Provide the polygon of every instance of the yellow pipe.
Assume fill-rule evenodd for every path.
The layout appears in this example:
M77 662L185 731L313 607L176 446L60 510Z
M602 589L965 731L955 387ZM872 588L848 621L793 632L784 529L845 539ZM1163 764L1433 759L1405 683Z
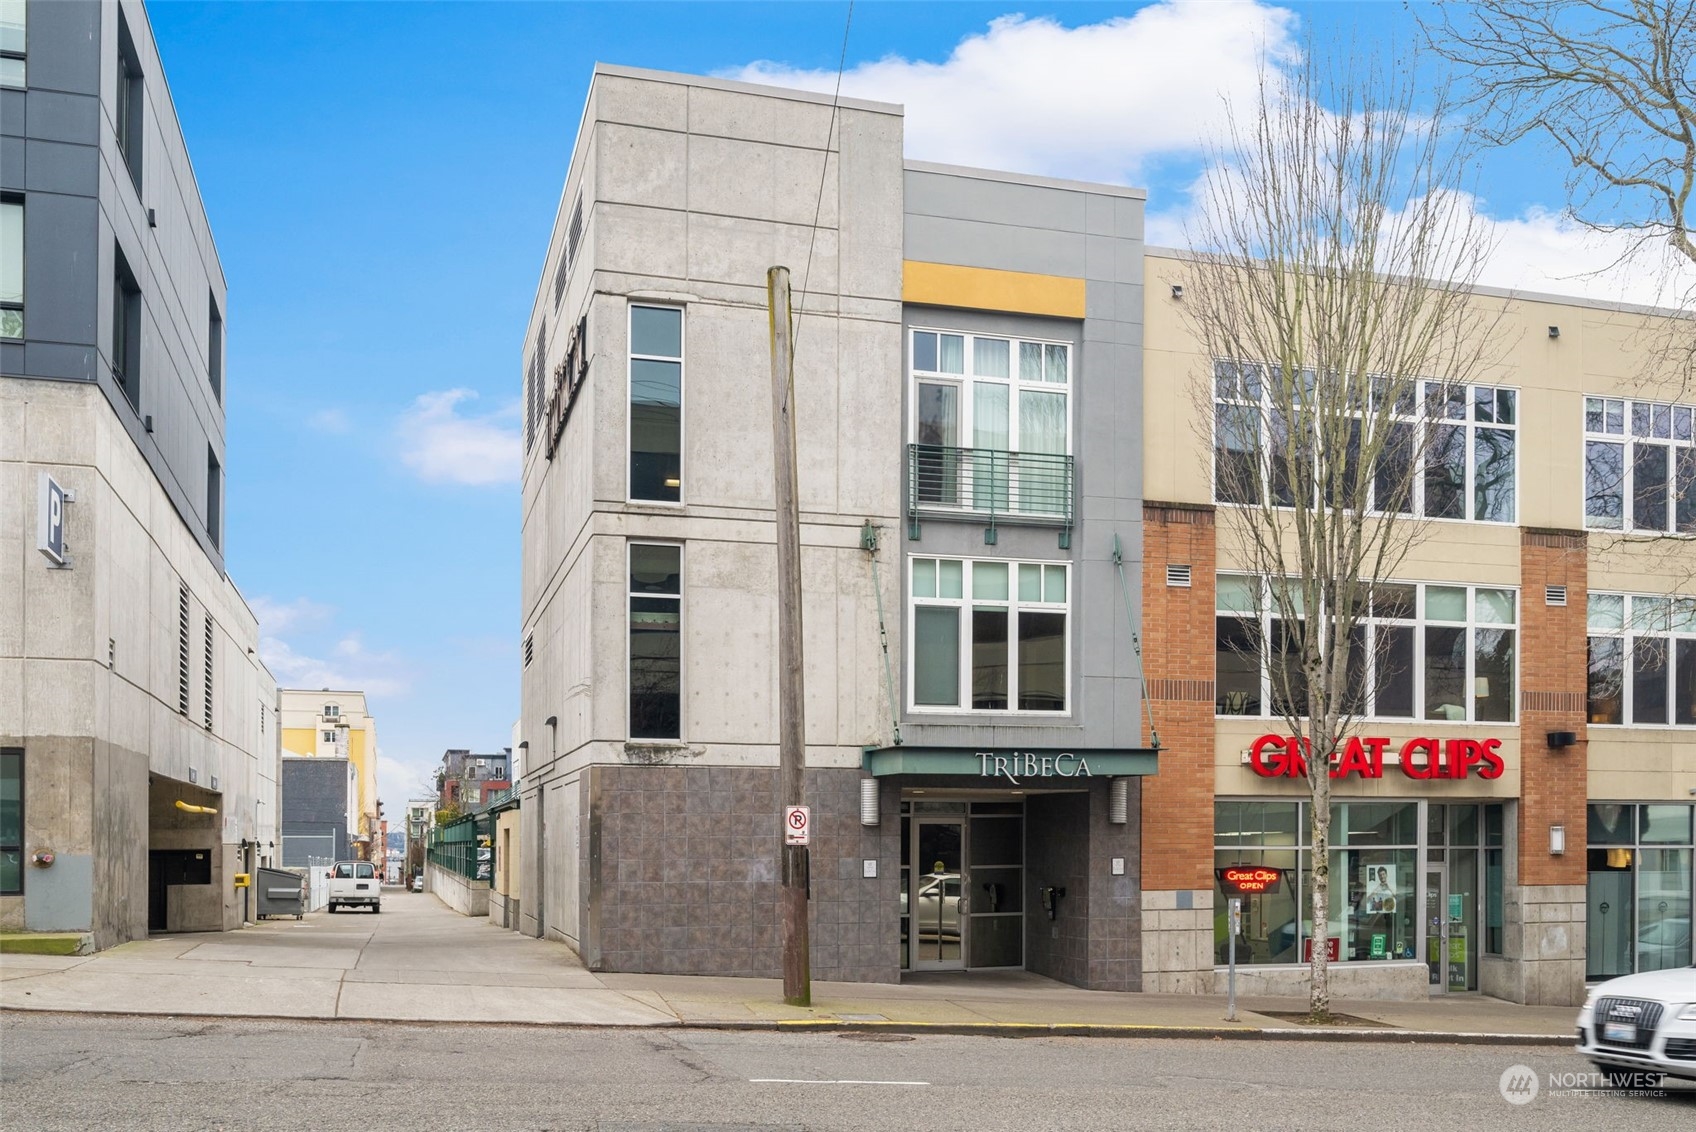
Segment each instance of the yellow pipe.
M175 802L175 807L186 813L215 815L218 811L215 808L190 804L180 799Z

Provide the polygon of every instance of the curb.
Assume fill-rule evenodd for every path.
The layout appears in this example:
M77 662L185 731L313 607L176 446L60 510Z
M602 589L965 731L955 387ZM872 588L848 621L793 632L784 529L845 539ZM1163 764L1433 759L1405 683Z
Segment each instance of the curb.
M876 1033L889 1035L990 1037L1011 1039L1055 1037L1114 1039L1159 1039L1335 1042L1496 1046L1572 1047L1575 1039L1563 1035L1424 1031L1399 1029L1289 1028L1082 1023L918 1022L820 1019L757 1020L680 1020L642 1025L572 1022L418 1019L347 1016L335 1017L265 1014L206 1014L191 1012L45 1009L0 1005L0 1016L33 1016L178 1019L206 1022L286 1022L324 1024L382 1024L402 1026L484 1026L609 1031L693 1030L806 1034Z

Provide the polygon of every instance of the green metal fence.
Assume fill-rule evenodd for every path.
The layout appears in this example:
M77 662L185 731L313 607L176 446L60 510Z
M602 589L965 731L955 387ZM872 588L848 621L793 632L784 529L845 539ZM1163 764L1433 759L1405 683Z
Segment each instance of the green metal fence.
M491 883L493 872L493 849L489 843L490 819L485 813L463 817L432 832L427 847L427 857L430 863L474 882Z

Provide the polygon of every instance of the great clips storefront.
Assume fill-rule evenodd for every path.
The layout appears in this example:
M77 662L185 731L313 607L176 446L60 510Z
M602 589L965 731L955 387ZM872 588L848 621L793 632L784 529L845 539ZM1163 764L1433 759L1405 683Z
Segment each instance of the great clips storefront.
M1352 738L1331 764L1333 794L1329 872L1331 883L1329 935L1335 993L1397 999L1478 988L1481 958L1502 949L1505 843L1504 759L1501 739L1379 735ZM1251 993L1299 993L1312 944L1311 900L1313 865L1305 759L1297 741L1282 734L1256 736L1241 752L1241 769L1220 767L1222 780L1248 789L1215 800L1215 866L1269 866L1283 871L1283 881L1264 893L1245 896L1236 955ZM1215 963L1225 964L1229 941L1223 890L1215 895Z

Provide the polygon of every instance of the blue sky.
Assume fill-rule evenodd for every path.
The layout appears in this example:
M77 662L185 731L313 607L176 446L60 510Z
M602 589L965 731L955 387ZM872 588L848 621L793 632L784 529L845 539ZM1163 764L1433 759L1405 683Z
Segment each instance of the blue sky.
M261 618L265 658L286 686L366 688L379 725L381 793L391 804L417 792L445 747L504 747L518 707L518 418L522 339L592 66L596 61L832 87L849 7L846 3L198 3L152 0L149 14L228 280L228 566ZM853 8L844 92L908 105L908 157L1140 184L1150 190L1150 239L1173 243L1203 158L1195 141L1218 128L1223 101L1247 94L1258 50L1292 48L1305 33L1354 43L1358 54L1405 54L1416 35L1402 3L1264 4L1246 0L1154 4L859 3ZM1494 223L1501 246L1490 282L1573 293L1595 286L1569 277L1574 265L1608 259L1561 218L1560 166L1530 149L1485 162L1475 206Z

